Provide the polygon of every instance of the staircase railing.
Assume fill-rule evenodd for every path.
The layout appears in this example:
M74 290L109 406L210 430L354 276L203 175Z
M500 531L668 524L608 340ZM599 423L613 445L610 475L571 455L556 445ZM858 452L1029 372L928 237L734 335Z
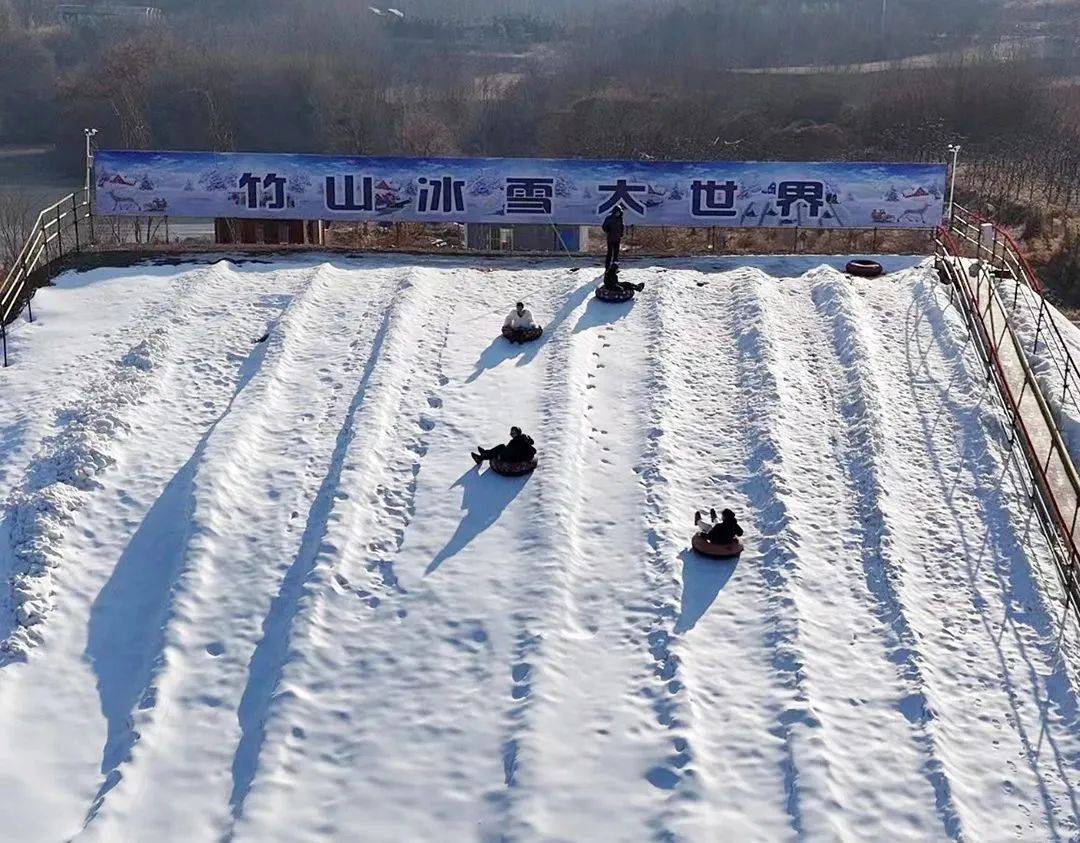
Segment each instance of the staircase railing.
M7 325L25 308L29 321L34 321L31 300L36 274L42 272L48 277L51 271L51 265L66 254L80 251L94 240L94 222L91 210L89 191L80 189L41 211L38 215L28 237L0 285L0 343L3 349L3 366L8 366Z
M951 229L943 227L936 238L938 266L944 280L953 286L975 344L1008 415L1010 446L1019 446L1030 473L1032 501L1054 555L1057 571L1069 602L1080 621L1080 549L1077 544L1080 515L1080 479L1061 434L1058 423L1029 360L1028 354L1010 321L993 273L982 266L975 266Z

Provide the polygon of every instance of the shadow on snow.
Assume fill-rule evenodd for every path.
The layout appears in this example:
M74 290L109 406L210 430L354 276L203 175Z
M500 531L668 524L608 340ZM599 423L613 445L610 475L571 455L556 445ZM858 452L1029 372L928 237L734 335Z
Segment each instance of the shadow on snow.
M733 575L738 565L738 560L707 559L689 548L679 554L683 564L683 584L680 614L673 629L676 634L685 633L692 629L705 614Z
M105 777L86 816L86 823L94 818L106 794L122 779L119 767L127 760L138 736L132 729L133 711L154 706L152 682L163 661L165 633L190 536L189 522L194 506L194 485L205 451L219 423L229 415L236 400L261 368L268 344L258 344L241 365L235 390L223 412L209 426L186 463L177 471L145 516L122 553L110 577L91 605L84 657L94 670L102 713L107 723L107 734L99 770ZM281 313L266 325L270 331Z
M446 561L461 551L479 535L495 523L508 505L515 499L525 486L531 475L513 478L500 476L489 470L481 474L477 468L470 468L452 485L451 489L461 487L463 491L461 508L465 513L454 534L427 567L425 574L431 574Z

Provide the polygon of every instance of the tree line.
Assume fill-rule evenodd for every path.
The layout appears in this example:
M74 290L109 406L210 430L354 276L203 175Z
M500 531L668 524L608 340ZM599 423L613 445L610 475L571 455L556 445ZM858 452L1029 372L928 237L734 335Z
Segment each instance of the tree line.
M418 155L517 155L694 159L943 160L948 143L963 143L962 186L999 206L1035 208L1026 219L1072 217L1080 200L1080 86L1068 81L1080 71L1080 43L1061 4L1050 4L1040 25L1065 45L1053 55L1001 52L1033 23L999 0L802 0L595 0L587 5L569 0L264 0L157 0L167 14L160 23L62 23L50 0L0 0L0 143L57 144L61 166L79 172L83 126L97 126L104 144L115 147ZM860 65L908 57L905 65ZM777 70L813 64L817 72Z

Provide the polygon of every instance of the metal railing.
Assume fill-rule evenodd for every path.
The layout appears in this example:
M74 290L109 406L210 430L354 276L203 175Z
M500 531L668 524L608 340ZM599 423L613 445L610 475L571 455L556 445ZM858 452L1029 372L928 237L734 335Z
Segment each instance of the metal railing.
M1058 575L1076 616L1080 621L1080 550L1077 545L1080 510L1080 480L1053 413L1029 360L1027 352L1011 324L993 274L980 270L972 277L965 251L952 230L942 227L936 240L939 271L959 294L957 298L975 344L1009 417L1010 445L1019 447L1031 476L1031 497L1045 534L1053 551Z
M3 349L3 366L8 366L7 326L25 307L29 321L33 322L32 297L35 274L43 271L48 279L51 271L51 264L67 254L80 251L94 240L94 223L91 207L89 191L84 188L69 195L39 213L28 237L0 286L0 343Z
M1010 306L1009 315L1015 323L1021 313L1034 328L1025 339L1030 343L1029 354L1033 357L1039 354L1056 376L1061 392L1058 406L1052 406L1060 428L1065 410L1071 410L1074 418L1080 419L1080 368L1045 297L1042 284L1012 237L1006 230L979 215L956 206L950 222L951 233L964 251L992 268L995 282L1003 293L1003 298ZM1022 292L1022 287L1032 291L1034 296ZM1044 379L1043 386L1048 389L1051 385Z

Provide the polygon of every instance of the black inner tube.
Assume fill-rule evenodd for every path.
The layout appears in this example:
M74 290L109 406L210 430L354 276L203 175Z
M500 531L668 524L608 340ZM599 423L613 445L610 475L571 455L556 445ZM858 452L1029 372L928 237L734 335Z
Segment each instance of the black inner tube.
M882 274L884 270L881 264L875 261L864 259L857 259L848 262L845 268L846 272L850 274L868 277L875 277Z

